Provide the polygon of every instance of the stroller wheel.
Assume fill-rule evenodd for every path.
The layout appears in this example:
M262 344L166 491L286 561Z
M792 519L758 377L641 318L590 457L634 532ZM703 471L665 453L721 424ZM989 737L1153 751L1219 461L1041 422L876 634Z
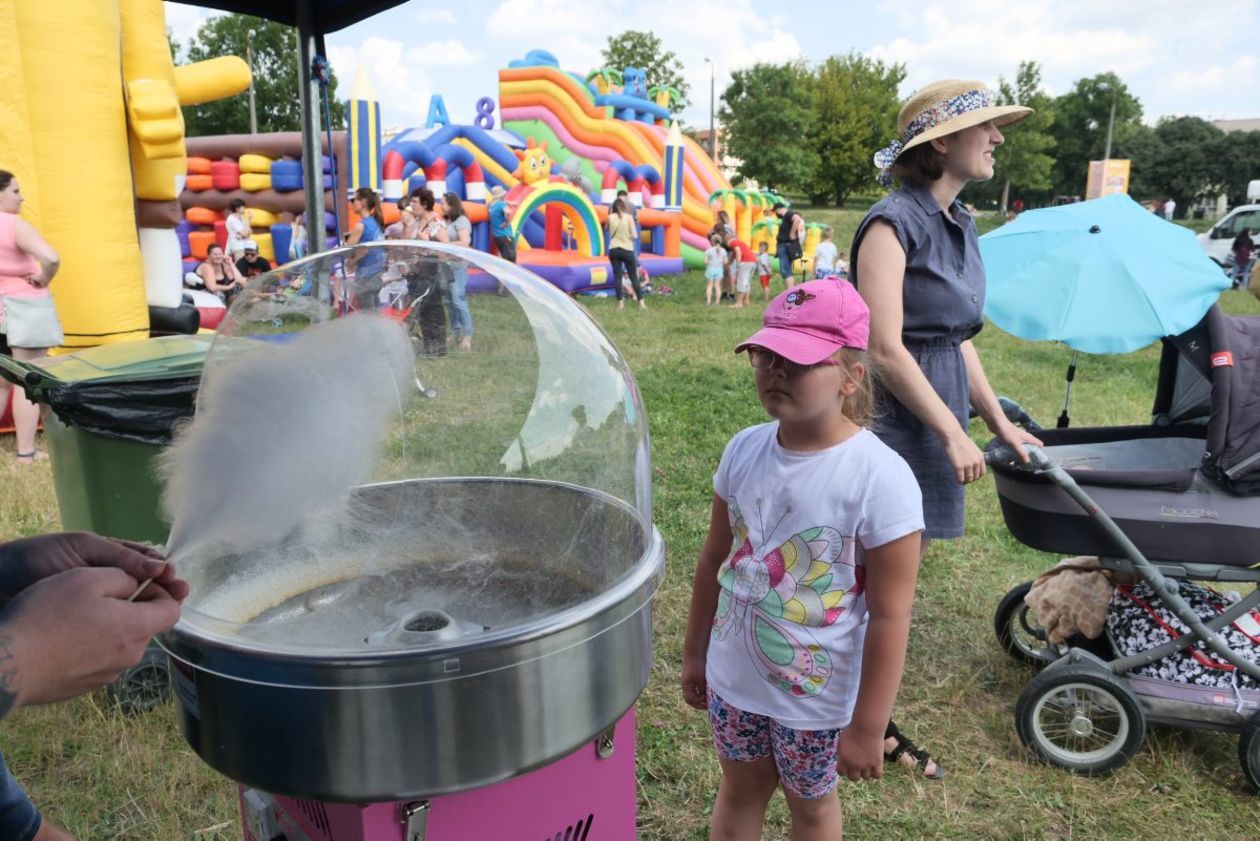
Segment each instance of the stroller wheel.
M1032 582L1024 582L1008 592L999 603L994 615L994 629L1001 647L1017 662L1040 666L1045 666L1058 660L1067 650L1067 646L1049 643L1046 634L1023 599L1031 588Z
M1022 742L1047 763L1087 776L1104 775L1124 765L1138 750L1144 739L1146 727L1145 713L1136 697L1122 680L1096 667L1064 661L1047 668L1035 677L1022 692L1016 704L1016 727Z
M1253 788L1260 794L1260 711L1253 713L1243 727L1240 736L1238 750L1239 758L1245 777Z
M168 660L166 652L152 647L146 650L140 663L124 672L119 678L105 686L107 697L126 715L136 715L151 712L168 701L170 690Z

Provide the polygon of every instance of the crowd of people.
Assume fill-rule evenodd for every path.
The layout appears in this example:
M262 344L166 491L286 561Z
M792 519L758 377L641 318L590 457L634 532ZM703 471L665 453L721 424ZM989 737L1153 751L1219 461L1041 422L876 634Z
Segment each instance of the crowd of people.
M352 265L357 277L368 277L384 271L385 282L380 293L380 303L401 308L415 306L424 352L428 355L445 355L448 343L461 351L472 350L473 321L467 293L468 264L461 260L404 259L386 268L385 263L391 256L382 251L365 250L364 259ZM364 215L364 221L351 230L346 242L353 245L379 240L447 243L465 248L471 248L472 226L459 197L451 191L439 197L427 188L417 188L398 202L399 220L386 228L380 218L379 200L372 190L360 187L354 198L355 211ZM503 211L493 206L502 204L503 188L492 190L492 212L497 215ZM374 255L380 260L379 266L362 262Z
M727 212L718 210L705 255L706 305L729 304L738 309L749 305L754 274L762 290L762 302L768 304L773 291L773 258L778 258L781 281L788 290L797 284L796 266L802 265L802 279L847 276L847 263L833 241L833 230L826 226L810 260L802 262L806 224L800 213L778 202L771 212L780 221L774 252L762 241L756 250L738 237ZM472 228L460 198L450 191L437 198L427 188L418 188L398 201L398 220L386 226L379 196L369 188L359 188L350 201L357 220L342 241L349 246L385 240L443 242L471 248ZM471 349L473 327L467 294L468 266L453 260L447 270L430 267L409 273L404 265L391 273L381 300L401 304L403 289L422 302L427 352L442 352L449 334L450 343L463 350ZM242 199L234 199L229 206L226 247L212 244L204 261L184 278L186 287L205 289L228 305L250 279L274 268L251 238L251 214ZM605 226L610 276L617 279L611 289L621 309L628 297L644 310L652 287L650 278L635 249L641 233L636 208L623 188L609 209ZM493 186L487 208L494 252L511 263L517 260L516 237L509 218L515 207L501 186ZM365 250L347 265L359 277L385 276L389 257ZM295 233L288 257L293 260L306 254L306 233L301 215L293 221Z
M252 238L252 214L243 199L235 198L229 204L229 211L226 221L226 244L211 243L207 248L206 257L195 269L184 276L184 286L189 289L202 289L214 295L227 306L251 279L269 271L273 268L271 261L260 255L258 243ZM300 255L305 249L305 230L300 221L294 220L295 235L290 249Z
M773 257L778 258L780 276L786 289L792 289L797 283L794 267L803 260L805 224L800 213L787 207L784 203L776 203L771 211L779 220L776 237L776 253L771 255L767 242L761 241L756 250L739 238L726 211L717 211L714 225L708 235L709 246L704 253L705 306L718 305L728 302L735 308L742 308L750 304L752 276L756 274L762 291L763 303L769 303L772 289ZM805 262L802 280L847 276L848 269L844 253L839 251L833 240L834 230L827 226L822 229L820 242L815 246L812 260Z

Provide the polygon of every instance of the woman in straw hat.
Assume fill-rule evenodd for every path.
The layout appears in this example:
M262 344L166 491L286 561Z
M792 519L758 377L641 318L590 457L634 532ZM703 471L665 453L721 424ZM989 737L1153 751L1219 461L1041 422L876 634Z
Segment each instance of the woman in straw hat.
M994 95L979 81L944 80L913 93L898 115L898 137L874 156L881 184L892 186L894 177L901 186L874 206L858 228L852 247L851 275L871 311L870 352L881 374L881 416L876 422L875 432L909 463L922 489L925 521L924 551L931 539L957 538L963 534L963 488L985 475L984 455L966 433L970 407L974 407L995 435L1013 446L1038 441L1007 420L987 379L971 339L981 328L986 281L974 221L957 196L969 182L989 180L994 174L994 152L1004 139L1000 129L1032 113L1027 107L994 105ZM918 768L926 778L940 778L944 770L889 723L885 742L886 760Z

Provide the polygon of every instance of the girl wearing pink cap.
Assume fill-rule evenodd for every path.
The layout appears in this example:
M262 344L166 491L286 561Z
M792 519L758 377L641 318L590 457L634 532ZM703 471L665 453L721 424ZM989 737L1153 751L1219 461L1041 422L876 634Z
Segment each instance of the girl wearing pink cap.
M697 565L684 649L682 692L688 705L707 710L723 774L711 821L711 838L760 838L768 800L781 785L791 813L794 839L835 839L842 835L842 810L835 793L840 773L856 780L882 775L883 737L902 672L919 558L922 506L917 483L905 462L866 428L872 409L872 386L865 357L869 328L868 308L847 280L825 279L803 283L779 295L765 310L763 328L735 349L748 352L760 401L773 420L741 431L728 443L715 476L710 529Z

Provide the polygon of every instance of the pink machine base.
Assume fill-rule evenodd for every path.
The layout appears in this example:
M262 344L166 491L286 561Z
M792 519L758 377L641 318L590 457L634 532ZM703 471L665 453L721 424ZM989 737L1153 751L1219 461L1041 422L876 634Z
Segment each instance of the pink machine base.
M627 841L636 835L635 722L633 708L615 724L610 753L604 736L555 762L515 778L473 790L426 799L364 804L349 804L306 800L274 795L241 787L240 802L245 841L269 841L281 837L288 841L485 841L489 839L523 839L527 841Z

